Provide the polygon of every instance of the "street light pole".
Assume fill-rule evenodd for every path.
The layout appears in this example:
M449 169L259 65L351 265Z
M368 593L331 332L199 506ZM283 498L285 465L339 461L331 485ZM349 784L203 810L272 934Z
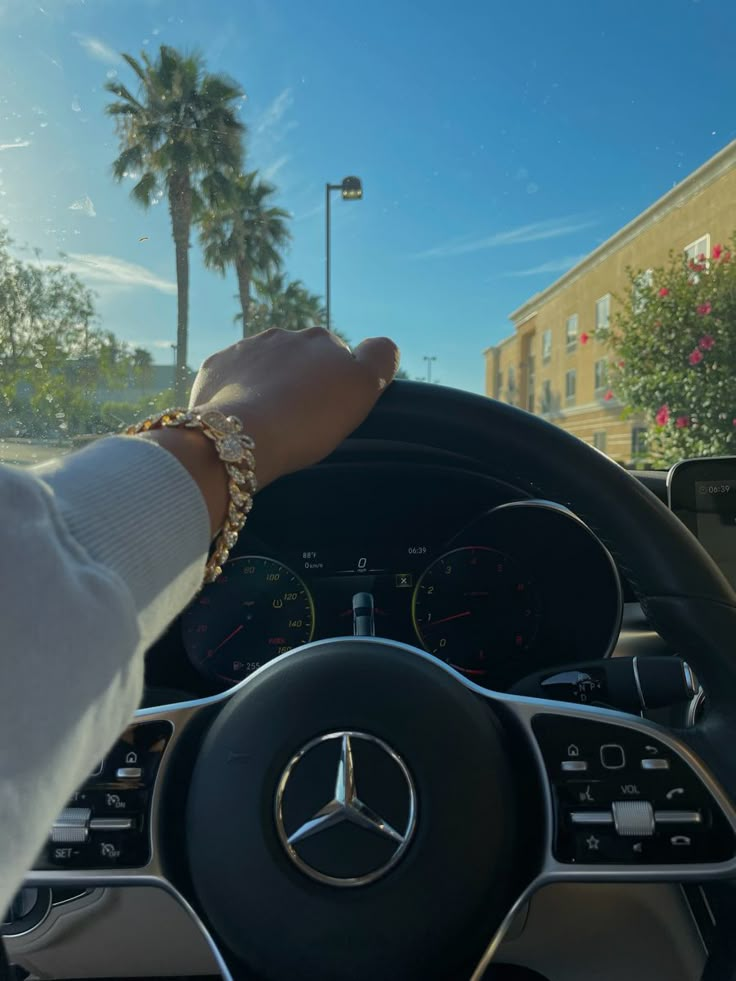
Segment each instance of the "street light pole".
M348 176L339 184L326 183L325 188L325 254L326 261L325 265L326 273L325 293L326 323L327 329L331 331L331 200L330 196L332 191L340 191L343 200L361 200L363 195L362 184L360 178L353 176Z
M427 364L426 381L431 384L432 378L432 363L437 360L437 356L424 356L423 359Z

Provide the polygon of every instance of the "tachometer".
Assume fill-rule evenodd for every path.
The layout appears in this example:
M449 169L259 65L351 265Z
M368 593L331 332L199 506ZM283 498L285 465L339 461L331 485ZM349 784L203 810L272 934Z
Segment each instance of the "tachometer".
M486 547L462 547L440 556L422 573L415 590L412 607L415 628L424 648L482 684L498 665L529 649L536 634L538 619L538 604L534 587L517 562L505 553Z
M311 640L314 627L314 609L311 595L302 580L287 567L271 559L258 556L246 556L232 560L224 567L222 575L212 584L204 588L182 617L183 640L190 659L202 674L214 681L235 683L274 657Z

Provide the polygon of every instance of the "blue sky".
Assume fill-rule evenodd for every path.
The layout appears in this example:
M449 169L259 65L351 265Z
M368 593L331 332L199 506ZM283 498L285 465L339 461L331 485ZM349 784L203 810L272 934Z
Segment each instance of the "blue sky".
M0 0L0 216L17 242L41 247L48 260L64 249L71 265L96 290L102 322L122 337L151 348L158 362L170 363L175 332L174 260L165 201L143 213L109 177L117 140L103 111L107 73L132 81L116 52L153 51L159 43L202 50L212 70L228 72L240 81L249 96L240 111L249 129L248 160L280 186L280 203L295 215L287 271L321 293L324 281L324 183L356 172L365 182L365 199L358 203L333 202L333 321L354 340L371 333L389 333L401 344L405 366L412 377L424 372L423 355L436 355L435 373L444 383L482 391L484 348L509 333L508 314L736 136L736 82L732 66L736 7L717 0L529 0L523 3L480 0L372 0L361 4L316 0ZM235 285L203 269L193 240L189 363L237 339Z

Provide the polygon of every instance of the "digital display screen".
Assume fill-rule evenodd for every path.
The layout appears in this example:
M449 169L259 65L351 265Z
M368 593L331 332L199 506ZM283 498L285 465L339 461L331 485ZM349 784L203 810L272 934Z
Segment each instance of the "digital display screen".
M736 588L736 479L695 480L695 503L696 531L698 539L717 564L732 586Z
M352 634L352 598L355 593L365 591L373 594L376 634L409 643L417 643L411 620L411 602L416 582L433 557L434 548L422 542L387 545L383 543L367 542L364 548L303 549L286 557L291 567L309 586L319 613L316 619L315 638Z

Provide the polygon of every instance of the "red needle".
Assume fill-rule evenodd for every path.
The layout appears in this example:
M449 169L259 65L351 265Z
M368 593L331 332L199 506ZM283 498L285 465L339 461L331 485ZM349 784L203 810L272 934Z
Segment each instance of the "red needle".
M438 620L432 621L427 626L435 626L442 623L465 617L471 615L471 611L467 610Z
M241 624L229 635L211 652L210 657L214 655L219 649L227 643L244 628L244 624Z

